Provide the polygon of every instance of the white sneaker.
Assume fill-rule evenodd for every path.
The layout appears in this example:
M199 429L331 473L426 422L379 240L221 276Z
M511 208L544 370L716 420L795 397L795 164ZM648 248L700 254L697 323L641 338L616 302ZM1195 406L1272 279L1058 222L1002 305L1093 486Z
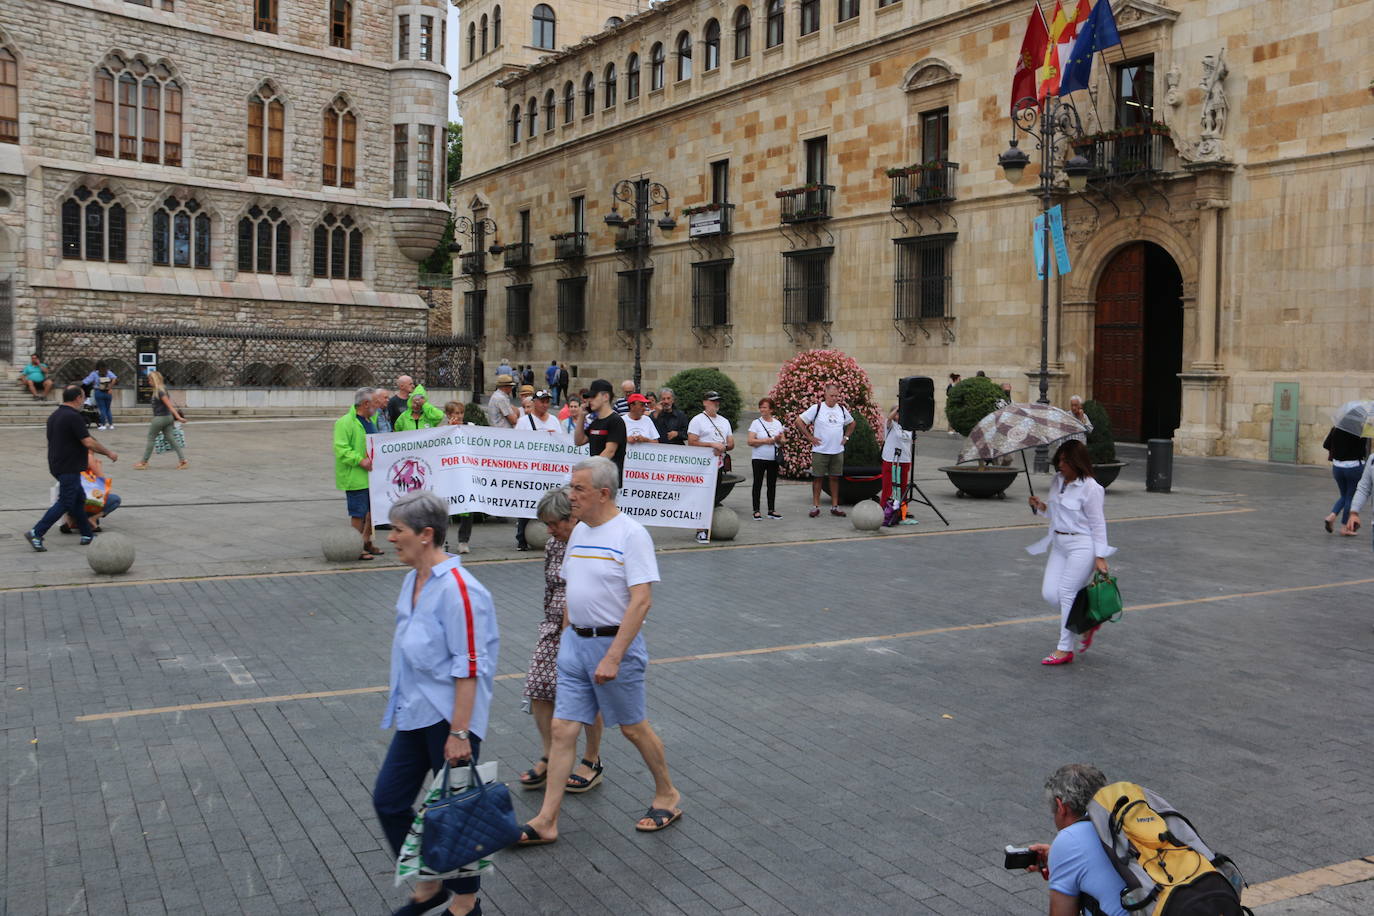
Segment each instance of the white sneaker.
M102 430L102 431L106 429L106 425L100 424L97 428L98 430Z
M457 553L461 555L469 553L470 549L468 543L464 542L460 542L458 546Z
M696 537L697 542L705 544L710 542L709 533L708 531L703 530L697 532Z

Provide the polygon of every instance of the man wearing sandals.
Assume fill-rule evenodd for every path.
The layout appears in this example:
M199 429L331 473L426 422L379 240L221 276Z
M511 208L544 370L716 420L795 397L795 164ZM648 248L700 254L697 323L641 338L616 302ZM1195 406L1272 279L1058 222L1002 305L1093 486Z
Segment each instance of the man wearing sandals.
M568 630L561 641L557 662L557 686L544 802L539 813L522 828L521 846L544 845L556 841L561 804L573 767L578 733L600 713L606 727L617 727L639 750L655 781L655 794L646 814L635 823L636 831L653 832L667 828L681 818L680 794L671 781L663 744L646 718L645 675L648 659L641 628L652 602L652 583L659 581L653 542L642 524L621 513L614 503L620 476L614 462L599 456L580 461L572 472L571 500L573 515L580 520L569 537L561 576L566 584Z
M364 547L359 560L372 560L383 552L372 543L373 531L370 514L369 473L373 463L367 448L366 434L377 432L371 421L374 411L375 388L365 387L355 390L354 406L336 421L333 432L333 450L335 458L336 488L344 491L351 524L363 537Z

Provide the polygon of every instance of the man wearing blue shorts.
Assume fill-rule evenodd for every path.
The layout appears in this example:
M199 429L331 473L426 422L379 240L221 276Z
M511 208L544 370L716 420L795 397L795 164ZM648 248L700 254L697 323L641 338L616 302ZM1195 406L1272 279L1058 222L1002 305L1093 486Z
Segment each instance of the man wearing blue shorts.
M592 724L600 712L607 727L617 727L639 750L655 781L655 794L647 813L634 825L640 833L662 830L681 819L680 794L671 781L662 742L646 718L645 678L648 656L640 630L652 603L652 583L659 581L653 542L642 524L621 513L614 502L619 486L619 470L611 460L598 456L581 461L573 468L571 494L573 516L579 520L569 537L561 576L566 584L565 628L557 660L557 685L545 797L540 812L525 825L519 845L545 845L558 839L557 823L568 778L574 767L576 740L584 724Z

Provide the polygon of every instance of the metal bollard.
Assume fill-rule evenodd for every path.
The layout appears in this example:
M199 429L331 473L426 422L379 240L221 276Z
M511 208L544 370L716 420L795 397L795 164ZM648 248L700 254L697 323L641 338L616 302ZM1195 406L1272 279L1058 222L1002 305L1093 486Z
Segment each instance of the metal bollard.
M1148 439L1147 444L1147 453L1146 484L1148 492L1170 492L1172 483L1172 469L1173 447L1172 439Z

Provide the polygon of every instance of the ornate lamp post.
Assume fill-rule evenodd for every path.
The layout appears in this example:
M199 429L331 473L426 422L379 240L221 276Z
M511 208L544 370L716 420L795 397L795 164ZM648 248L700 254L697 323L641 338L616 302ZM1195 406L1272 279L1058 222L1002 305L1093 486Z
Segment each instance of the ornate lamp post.
M661 232L672 231L676 226L669 209L670 194L664 186L641 176L634 180L621 180L614 185L612 192L612 209L604 218L605 224L613 228L624 228L627 222L618 211L618 201L633 206L633 238L629 240L634 264L632 329L634 345L633 380L637 391L641 386L641 339L645 324L645 311L643 273L647 266L648 250L652 240L652 223L649 210L660 205L664 208L663 216L655 223Z
M998 156L998 160L1007 180L1013 184L1018 183L1031 161L1031 156L1019 148L1018 131L1033 139L1041 155L1038 186L1030 191L1040 199L1042 229L1039 241L1042 253L1040 358L1038 403L1049 404L1048 353L1049 283L1051 244L1048 212L1056 192L1055 185L1056 172L1062 171L1071 191L1078 192L1085 188L1092 165L1080 154L1059 163L1057 145L1082 134L1082 124L1074 105L1052 97L1041 102L1031 96L1017 100L1012 113L1013 130L1009 148ZM1036 448L1034 468L1037 473L1049 471L1047 446Z
M472 240L474 251L480 252L484 240L489 234L491 238L496 239L498 235L498 228L496 223L489 218L484 217L475 220L464 216L456 216L455 221L455 236L462 235ZM463 247L455 241L450 247L450 253L460 253Z

